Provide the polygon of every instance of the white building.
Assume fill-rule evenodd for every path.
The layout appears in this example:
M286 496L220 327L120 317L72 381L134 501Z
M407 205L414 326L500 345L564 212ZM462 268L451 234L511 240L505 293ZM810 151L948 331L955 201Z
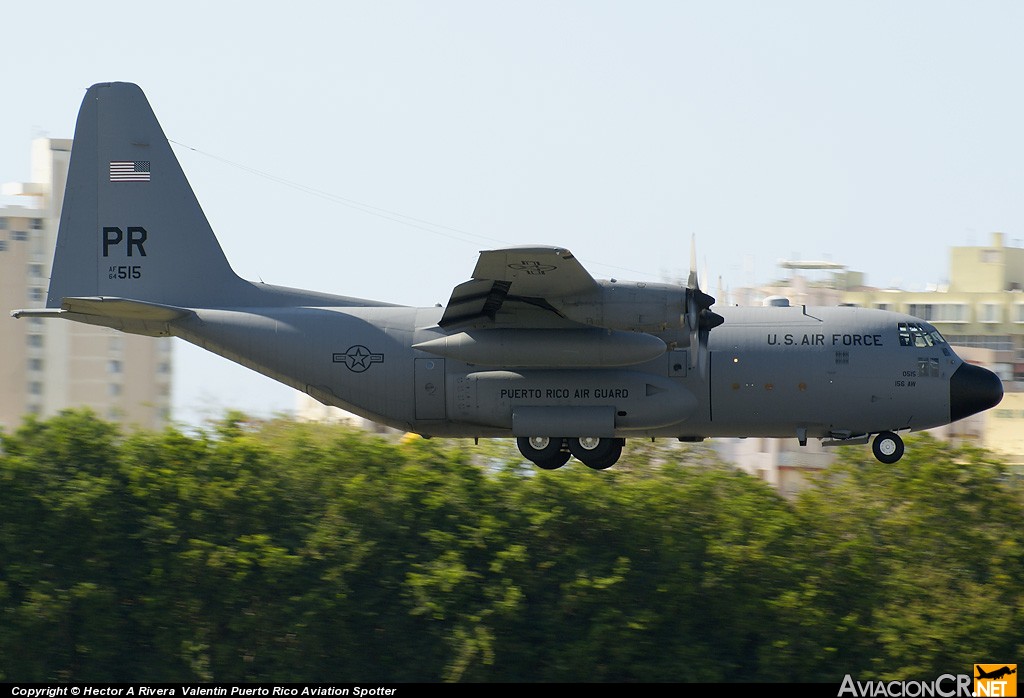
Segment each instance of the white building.
M105 419L157 429L169 420L172 369L170 340L123 334L110 329L53 319L27 318L16 320L8 316L10 309L44 307L70 157L71 140L40 138L32 142L32 166L30 182L4 184L0 194L17 203L0 207L0 308L6 311L0 317L0 405L0 426L9 430L17 426L27 413L48 417L68 407L89 407Z

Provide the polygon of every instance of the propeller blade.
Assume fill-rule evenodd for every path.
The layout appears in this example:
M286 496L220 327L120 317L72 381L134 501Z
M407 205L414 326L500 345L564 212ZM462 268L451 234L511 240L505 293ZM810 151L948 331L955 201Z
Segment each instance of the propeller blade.
M690 369L696 368L700 342L700 337L699 322L690 331L689 353L690 365Z
M707 344L709 332L723 323L725 318L710 310L711 306L715 304L715 298L701 291L697 271L695 234L691 236L690 265L686 295L685 324L690 333L689 350L689 361L691 370L699 366L702 378L707 375L708 352ZM705 284L707 274L705 262Z
M706 309L701 312L700 326L702 330L709 331L723 324L725 321L724 317L708 309Z
M691 237L689 274L687 282L687 287L693 289L699 289L697 274L696 249L695 233Z

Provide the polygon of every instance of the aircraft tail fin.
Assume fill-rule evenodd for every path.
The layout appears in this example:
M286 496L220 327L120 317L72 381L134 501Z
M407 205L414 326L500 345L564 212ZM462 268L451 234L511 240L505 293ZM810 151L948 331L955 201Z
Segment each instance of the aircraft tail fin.
M252 286L234 274L142 90L132 83L95 84L86 93L77 121L46 307L59 309L63 299L74 297L118 297L174 306L197 307L215 305L248 295Z

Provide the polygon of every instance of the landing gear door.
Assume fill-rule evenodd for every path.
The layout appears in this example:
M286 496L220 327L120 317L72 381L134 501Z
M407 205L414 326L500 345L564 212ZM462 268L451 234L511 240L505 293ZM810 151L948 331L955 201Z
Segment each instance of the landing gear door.
M417 420L436 420L445 419L446 415L445 398L445 359L431 358L416 358L415 363L415 415Z

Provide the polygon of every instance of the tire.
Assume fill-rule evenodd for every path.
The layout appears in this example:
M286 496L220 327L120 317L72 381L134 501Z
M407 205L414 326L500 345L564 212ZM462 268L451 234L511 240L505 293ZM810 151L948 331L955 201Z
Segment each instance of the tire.
M562 466L568 461L570 454L563 449L564 438L532 437L519 437L516 442L521 454L540 468L547 470L553 470Z
M905 450L903 441L898 435L892 432L882 432L877 434L872 444L872 450L875 457L878 461L887 464L891 464L895 463L901 459Z
M616 463L621 454L624 443L623 439L611 438L579 437L569 440L569 450L573 456L592 469L601 470L609 468Z

